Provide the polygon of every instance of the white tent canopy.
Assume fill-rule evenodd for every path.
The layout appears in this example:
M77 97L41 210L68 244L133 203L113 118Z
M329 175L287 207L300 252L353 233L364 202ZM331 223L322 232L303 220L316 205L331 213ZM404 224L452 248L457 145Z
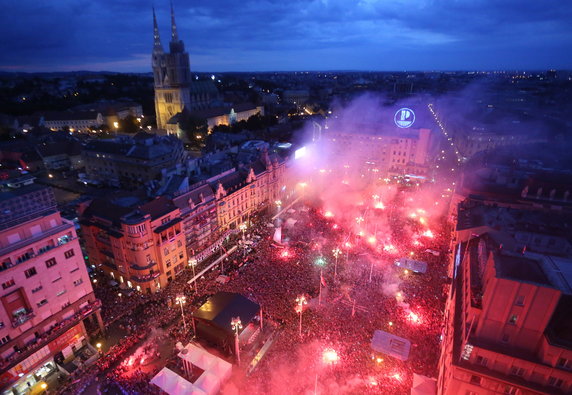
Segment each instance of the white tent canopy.
M172 395L184 394L199 395L213 395L218 393L226 380L230 377L232 370L232 365L224 360L193 344L189 343L178 355L182 360L186 371L189 372L194 365L204 371L193 384L189 381L167 368L163 368L151 381L165 392Z
M411 395L434 395L437 393L436 388L436 380L426 376L420 375L414 373L413 378L413 384L411 390Z
M157 386L166 393L175 395L176 394L205 395L208 394L201 389L195 386L191 383L171 370L165 367L157 375L152 378L151 383Z

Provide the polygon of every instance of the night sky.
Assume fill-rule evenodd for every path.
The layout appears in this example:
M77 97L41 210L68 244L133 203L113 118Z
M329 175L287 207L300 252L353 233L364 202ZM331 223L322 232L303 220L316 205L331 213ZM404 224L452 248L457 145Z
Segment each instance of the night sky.
M200 71L375 70L467 70L572 68L572 2L563 0L312 0L173 0L179 34L190 54L191 70ZM67 71L78 70L151 72L150 55L153 43L151 6L155 6L164 48L168 47L170 20L169 2L165 0L0 0L0 71Z

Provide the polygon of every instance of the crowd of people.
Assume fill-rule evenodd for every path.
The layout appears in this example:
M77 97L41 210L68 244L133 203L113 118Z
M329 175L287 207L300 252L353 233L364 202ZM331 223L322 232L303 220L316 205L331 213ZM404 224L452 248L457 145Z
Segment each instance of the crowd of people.
M117 296L117 290L110 292L110 285L102 281L96 288L97 295L103 300L103 316L106 323L117 323L127 334L98 361L96 370L65 388L76 392L97 376L102 391L114 391L120 388L122 393L155 394L159 390L148 383L157 370L144 371L139 368L130 369L124 362L135 346L143 343L153 328L163 328L173 343L189 341L193 329L182 326L180 306L174 304L177 296L187 296L184 312L187 316L217 291L237 292L261 305L265 318L279 324L281 333L275 337L272 349L248 378L240 381L252 394L277 393L303 393L310 384L334 394L350 387L352 392L397 394L408 393L414 373L435 377L443 317L446 258L443 254L436 256L423 251L429 247L443 252L447 250L448 233L446 220L434 225L434 237L415 247L403 237L402 230L410 220L398 210L391 210L390 223L397 251L389 253L371 245L335 223L335 219L324 216L318 203L307 201L297 205L282 219L293 218L282 230L286 243L280 245L272 240L274 228L268 225L269 220L262 219L248 230L246 237L251 243L241 243L242 235L236 235L230 242L242 246L224 260L224 273L233 279L224 285L214 281L220 273L221 265L206 273L196 287L188 282L192 277L192 270L183 271L165 290L153 295L140 294ZM405 361L375 353L370 346L375 329L389 332L412 342L409 358ZM417 258L426 262L429 268L426 274L407 273L392 264L399 254L412 249ZM334 349L340 358L325 369L318 361L324 347ZM308 303L300 314L296 310L296 297L304 295ZM343 250L334 269L332 250L340 246ZM308 382L309 372L315 372L319 380ZM397 198L392 204L401 205ZM343 247L349 240L351 247Z

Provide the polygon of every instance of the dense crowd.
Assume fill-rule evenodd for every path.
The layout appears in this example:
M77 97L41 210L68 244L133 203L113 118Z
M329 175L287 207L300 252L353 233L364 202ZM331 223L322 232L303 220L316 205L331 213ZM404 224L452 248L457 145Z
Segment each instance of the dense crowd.
M272 241L274 230L267 219L260 219L247 233L248 244L241 242L241 235L235 235L229 244L240 244L239 248L224 261L224 273L233 279L224 285L214 281L219 272L220 264L204 275L196 289L187 283L192 277L192 270L183 271L165 290L153 295L118 295L117 290L110 290L110 285L101 283L96 288L97 295L103 300L105 323L117 323L128 334L100 359L93 371L67 386L64 391L80 392L91 380L100 379L100 390L133 394L156 394L158 389L148 383L156 372L125 366L125 360L135 347L141 345L153 328L163 328L173 343L188 341L192 333L181 325L181 308L174 304L177 296L184 295L188 298L184 308L186 316L217 291L237 292L260 304L266 318L280 325L280 333L258 369L240 384L251 393L303 393L313 385L327 393L369 393L400 394L409 392L413 373L436 377L444 300L445 257L424 253L427 247L446 253L449 233L445 222L434 225L434 238L425 240L412 250L417 258L426 262L429 268L426 274L406 273L393 265L395 259L411 248L411 240L405 240L401 231L404 227L415 228L415 224L398 210L391 210L388 220L397 251L390 253L371 245L356 235L349 236L342 226L336 226L334 218L325 218L317 203L297 206L286 217L296 220L283 227L284 246ZM374 353L370 345L374 330L388 331L411 341L409 360L405 361ZM341 359L325 369L319 362L321 350L326 346L335 349ZM295 298L304 294L309 302L302 314L302 338L299 334L299 316L295 309ZM340 245L343 249L334 274L332 250ZM309 373L316 371L316 380L308 382ZM315 265L320 256L326 261L324 266ZM402 204L397 197L391 204L398 206ZM344 243L349 241L351 247L343 248ZM211 263L203 261L201 268Z

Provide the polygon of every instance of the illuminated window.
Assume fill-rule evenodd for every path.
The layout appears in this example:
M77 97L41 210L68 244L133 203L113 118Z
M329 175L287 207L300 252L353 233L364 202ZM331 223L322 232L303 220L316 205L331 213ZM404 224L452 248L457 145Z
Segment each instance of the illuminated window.
M517 315L513 314L509 316L508 324L515 325L517 321L518 317Z

